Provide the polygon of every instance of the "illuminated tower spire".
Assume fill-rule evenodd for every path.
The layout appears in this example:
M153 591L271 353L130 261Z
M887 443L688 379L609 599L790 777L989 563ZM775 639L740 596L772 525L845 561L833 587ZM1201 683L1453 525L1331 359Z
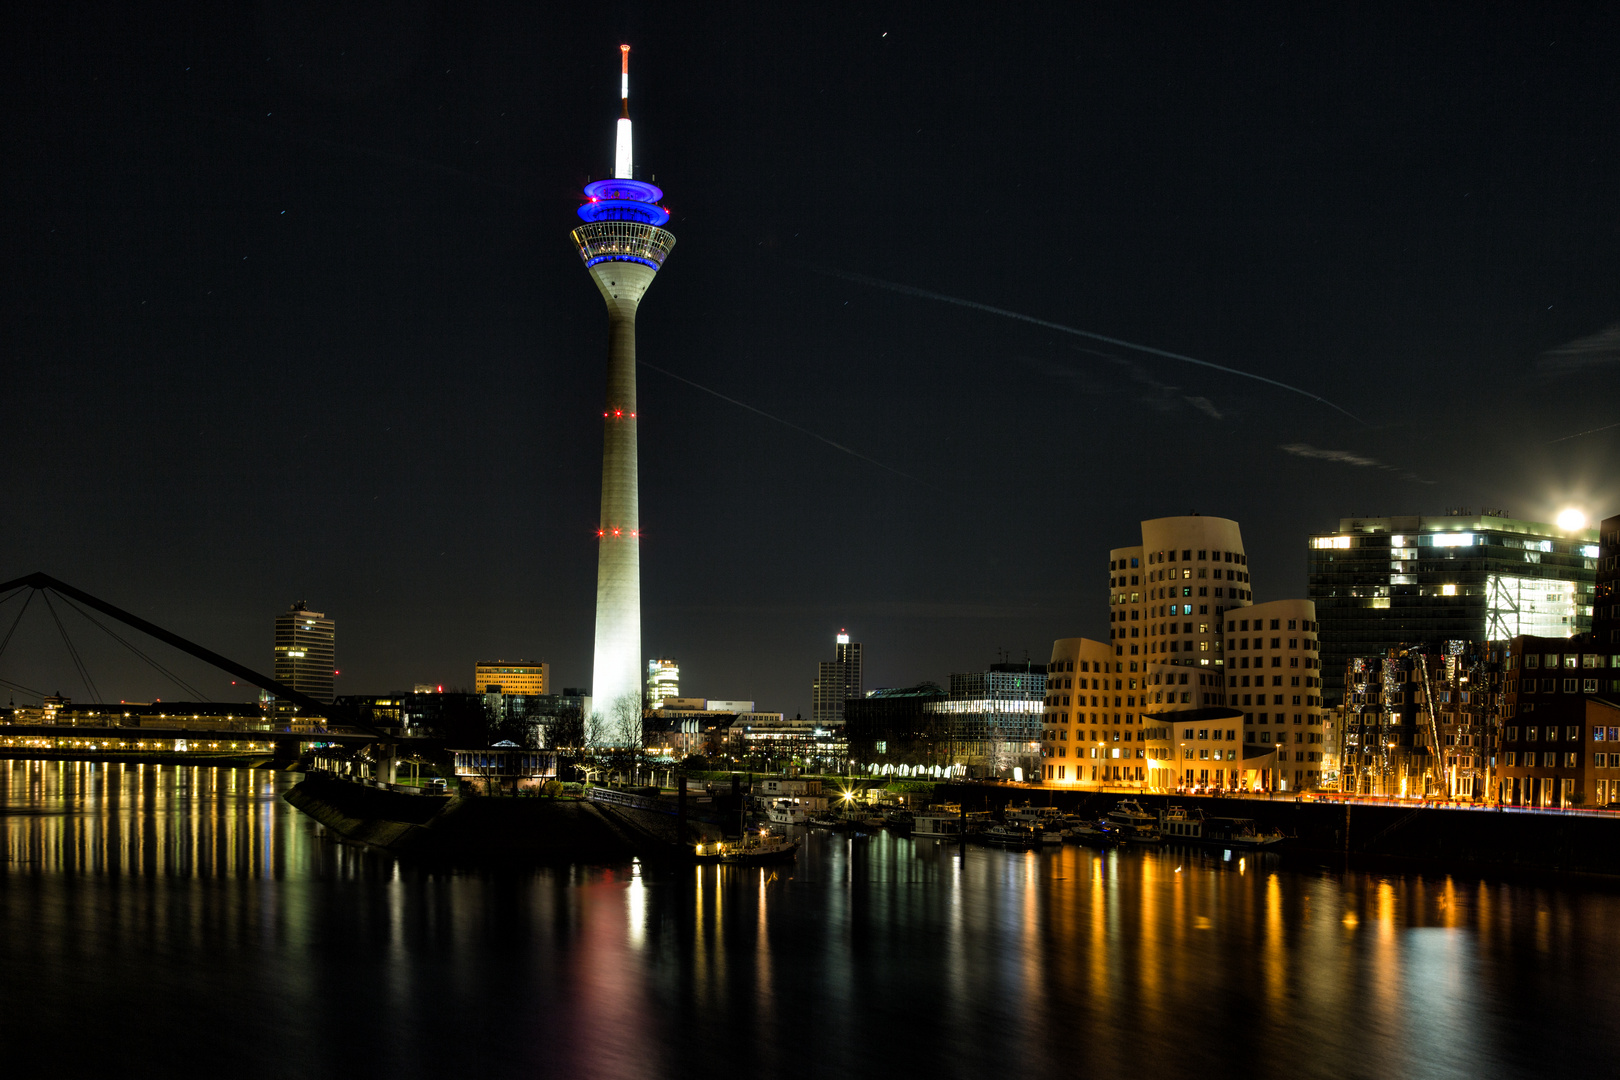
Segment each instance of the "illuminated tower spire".
M638 305L676 240L663 227L670 215L659 203L662 191L632 178L631 123L628 114L628 45L622 45L621 114L616 129L614 178L587 184L578 214L584 223L572 232L579 253L609 308L609 349L604 426L604 447L595 641L592 690L593 706L609 723L600 737L611 742L615 722L627 708L639 708L642 678L639 578L639 538L635 321Z

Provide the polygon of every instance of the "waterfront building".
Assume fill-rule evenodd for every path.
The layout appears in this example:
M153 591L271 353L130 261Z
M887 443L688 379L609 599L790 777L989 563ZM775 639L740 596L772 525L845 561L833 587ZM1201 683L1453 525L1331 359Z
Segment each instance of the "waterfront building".
M647 661L646 696L648 708L660 708L666 700L679 698L679 665L674 658L657 658Z
M450 751L460 794L503 795L536 794L545 783L557 778L557 755L520 747L508 743L498 743L493 748Z
M1122 787L1143 790L1301 790L1321 784L1328 726L1321 705L1321 675L1314 607L1308 600L1282 600L1256 606L1238 522L1222 518L1193 515L1143 521L1141 545L1112 549L1108 569L1109 642L1070 638L1056 640L1048 665L1042 718L1040 779L1068 786Z
M595 706L606 716L622 716L632 699L638 710L643 686L640 613L638 465L635 320L639 304L674 245L675 237L661 227L670 219L658 187L634 179L631 126L628 109L628 45L622 45L621 112L616 129L613 177L587 184L578 214L584 223L571 233L579 253L609 311L608 368L603 422L603 466L593 683Z
M1352 658L1345 663L1343 701L1336 707L1341 733L1339 787L1346 792L1390 796L1477 800L1489 798L1495 790L1496 749L1502 732L1505 644L1453 641L1397 646L1379 655Z
M1037 778L1058 786L1167 790L1176 786L1169 724L1145 722L1142 714L1151 699L1146 668L1125 672L1128 661L1116 659L1118 644L1068 637L1055 642L1044 680ZM1161 708L1166 690L1158 689Z
M919 768L949 767L956 761L956 747L951 737L949 715L934 707L945 701L947 691L936 682L922 682L911 686L875 689L846 703L844 731L850 755L865 771L905 768L907 772Z
M856 769L887 775L903 768L907 775L919 770L935 774L1016 780L1035 779L1043 774L1043 698L1048 677L1043 665L1024 662L991 664L984 670L950 675L946 689L930 681L910 687L879 689L846 704L844 732Z
M818 725L829 727L841 725L844 721L845 701L863 696L864 681L861 643L851 642L848 631L841 629L835 637L835 653L832 661L818 663L817 676L812 688L812 721Z
M966 767L968 775L1017 780L1033 780L1039 775L1043 704L1047 676L1042 665L1027 661L1020 663L993 663L984 671L951 674L946 699L933 707L945 715L951 737L956 746L956 764Z
M1599 530L1598 561L1594 594L1593 632L1595 641L1601 645L1620 645L1620 515L1602 520Z
M275 619L273 672L276 680L320 702L331 703L334 697L335 655L335 621L322 613L311 610L304 601L298 601ZM274 714L281 723L291 722L300 709L289 701L279 700L274 703ZM318 722L320 718L306 717L296 723L303 725Z
M1332 707L1345 691L1344 674L1350 658L1383 656L1390 649L1422 642L1469 641L1506 641L1518 636L1569 637L1591 630L1599 548L1597 530L1566 531L1555 525L1514 519L1494 510L1475 515L1462 510L1452 515L1341 519L1338 530L1309 537L1309 592L1322 622L1324 697Z
M1544 807L1601 806L1620 799L1620 646L1589 637L1577 638L1519 636L1508 645L1505 680L1505 702L1500 749L1498 800L1507 805Z
M790 764L836 772L844 771L849 761L843 727L826 727L800 715L788 719L781 713L744 712L736 714L727 732L728 748L731 754L740 759L755 757L762 759L772 767L781 767Z
M515 663L501 660L475 662L474 692L530 696L550 694L549 664L544 662L531 663L520 661Z

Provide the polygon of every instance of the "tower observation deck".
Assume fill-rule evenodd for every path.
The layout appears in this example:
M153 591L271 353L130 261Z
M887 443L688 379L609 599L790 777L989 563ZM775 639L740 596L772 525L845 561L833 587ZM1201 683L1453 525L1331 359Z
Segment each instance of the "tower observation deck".
M608 306L609 342L604 423L604 447L595 638L592 691L593 708L606 722L596 727L601 740L611 742L628 710L641 708L642 673L640 603L635 317L640 301L674 245L676 238L662 227L670 220L658 187L634 180L628 97L628 45L622 45L621 115L617 123L614 178L587 184L578 214L584 223L571 233L580 255Z

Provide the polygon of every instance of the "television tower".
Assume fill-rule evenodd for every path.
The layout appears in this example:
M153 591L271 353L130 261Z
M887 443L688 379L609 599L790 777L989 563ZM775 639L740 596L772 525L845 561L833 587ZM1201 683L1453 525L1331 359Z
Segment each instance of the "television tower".
M609 316L609 347L604 424L604 447L595 640L592 687L593 709L607 717L615 717L618 704L631 695L639 711L643 679L641 651L635 321L638 305L676 241L663 227L671 216L659 203L663 193L656 186L633 179L628 67L630 46L621 44L621 115L617 122L613 178L587 184L578 214L584 223L571 233L585 264L606 302Z

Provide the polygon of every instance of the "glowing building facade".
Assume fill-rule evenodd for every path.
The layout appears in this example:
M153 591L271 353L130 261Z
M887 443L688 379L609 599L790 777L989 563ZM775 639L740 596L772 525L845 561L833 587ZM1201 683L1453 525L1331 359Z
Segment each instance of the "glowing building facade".
M545 663L495 661L476 661L474 685L476 693L492 693L523 696L545 695L552 692L549 677L549 664Z
M650 709L658 709L666 707L666 702L679 698L679 665L674 658L657 658L648 660L647 665L646 692L646 707Z
M583 223L571 233L579 253L609 310L609 347L606 400L603 412L604 448L592 696L594 709L610 717L640 707L643 682L641 649L635 321L639 304L676 241L662 226L670 220L659 188L634 179L628 97L628 46L622 46L621 113L616 130L613 178L587 184L578 214Z
M1591 631L1599 551L1597 529L1565 531L1552 524L1523 521L1492 513L1343 519L1338 530L1309 537L1309 594L1321 619L1326 700L1331 707L1342 701L1346 664L1354 657L1377 657L1409 644L1454 641L1502 642L1521 636L1566 638Z
M1057 639L1047 669L1037 776L1047 783L1157 791L1303 790L1323 783L1328 724L1322 706L1322 674L1314 606L1308 599L1284 600L1255 605L1239 524L1229 519L1193 515L1142 521L1142 544L1111 550L1108 571L1109 640Z
M335 622L322 613L310 610L301 600L276 617L274 640L274 679L318 701L330 703L334 696L335 654ZM278 700L273 707L277 718L285 719L299 711L291 702Z

